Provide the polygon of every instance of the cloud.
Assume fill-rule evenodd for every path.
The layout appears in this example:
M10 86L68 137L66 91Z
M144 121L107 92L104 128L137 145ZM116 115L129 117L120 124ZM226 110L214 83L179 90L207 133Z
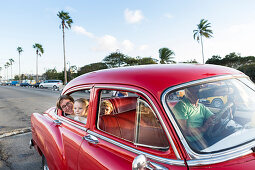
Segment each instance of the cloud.
M97 38L96 37L97 41L97 46L92 49L95 51L117 51L115 50L119 48L119 46L116 38L110 35L104 35L103 37Z
M167 13L163 16L169 19L172 19L173 17L174 16L169 13Z
M138 49L141 51L144 51L148 49L150 47L147 45L141 45L141 47L140 45Z
M129 40L124 40L122 43L123 49L126 51L132 51L134 47L134 44Z
M79 26L73 26L72 29L73 31L79 34L85 35L86 36L90 38L94 38L94 35L91 33L85 30L83 27Z
M136 10L132 11L128 9L125 9L124 13L125 19L127 22L131 24L138 23L142 20L144 19L144 17L141 11L140 10Z

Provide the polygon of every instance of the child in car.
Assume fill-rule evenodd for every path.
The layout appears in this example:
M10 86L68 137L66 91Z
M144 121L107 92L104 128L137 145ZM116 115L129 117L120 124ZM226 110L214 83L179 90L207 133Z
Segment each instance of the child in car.
M83 98L80 98L74 101L74 117L73 119L75 120L83 123L86 124L87 120L87 116L88 106L89 104L88 100L87 100Z

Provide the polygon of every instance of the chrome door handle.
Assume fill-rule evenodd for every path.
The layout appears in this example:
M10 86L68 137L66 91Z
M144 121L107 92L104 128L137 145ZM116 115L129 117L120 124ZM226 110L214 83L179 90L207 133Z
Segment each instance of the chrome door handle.
M98 144L99 143L98 139L94 136L89 134L89 135L83 137L83 139L89 142L90 143L94 144Z
M63 123L61 122L57 119L52 122L57 126L59 126Z

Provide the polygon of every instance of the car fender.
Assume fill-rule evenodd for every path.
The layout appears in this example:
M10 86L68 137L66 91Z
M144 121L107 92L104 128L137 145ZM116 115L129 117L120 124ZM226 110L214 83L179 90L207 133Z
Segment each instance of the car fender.
M47 161L48 165L50 169L66 169L66 161L63 146L63 142L61 132L58 127L59 125L55 124L51 118L46 114L33 113L31 117L31 121L32 133L33 140L40 153L41 152L45 157Z

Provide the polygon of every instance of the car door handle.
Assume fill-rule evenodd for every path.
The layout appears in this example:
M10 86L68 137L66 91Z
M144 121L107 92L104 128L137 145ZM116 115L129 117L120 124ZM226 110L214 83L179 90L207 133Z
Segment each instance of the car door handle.
M59 126L63 123L61 122L57 119L52 122L57 126Z
M94 136L89 134L89 135L83 137L83 139L89 142L90 143L94 144L98 144L99 143L98 139Z

